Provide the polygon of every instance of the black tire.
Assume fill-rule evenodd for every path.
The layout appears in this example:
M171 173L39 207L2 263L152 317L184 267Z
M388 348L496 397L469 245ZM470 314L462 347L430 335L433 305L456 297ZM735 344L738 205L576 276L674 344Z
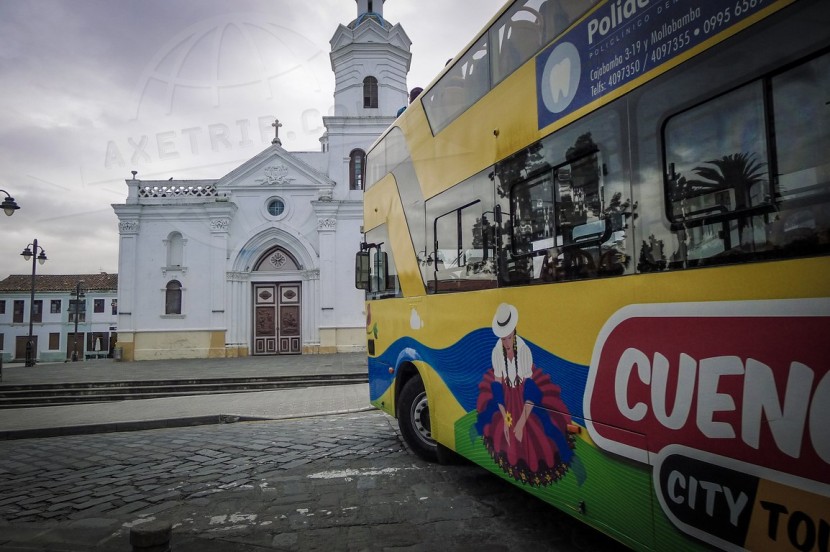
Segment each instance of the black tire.
M415 376L406 382L400 394L398 404L398 422L401 433L406 443L413 452L423 459L430 462L437 462L437 443L432 439L430 418L426 392L420 376Z

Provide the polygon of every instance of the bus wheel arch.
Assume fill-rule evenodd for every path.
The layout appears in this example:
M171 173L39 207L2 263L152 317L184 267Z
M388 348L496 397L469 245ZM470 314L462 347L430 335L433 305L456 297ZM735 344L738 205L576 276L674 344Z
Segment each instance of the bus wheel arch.
M438 446L431 434L431 426L427 393L421 375L413 365L406 363L399 368L396 404L396 410L399 428L404 439L409 448L421 458L430 462L436 462L438 458Z

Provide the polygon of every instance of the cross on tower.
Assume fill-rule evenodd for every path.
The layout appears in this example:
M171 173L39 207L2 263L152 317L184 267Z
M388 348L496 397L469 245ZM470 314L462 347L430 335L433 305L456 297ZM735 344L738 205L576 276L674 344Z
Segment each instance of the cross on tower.
M275 144L281 146L281 141L279 137L279 128L283 126L280 122L279 119L275 119L274 123L270 125L275 128L275 137L272 141L272 144Z

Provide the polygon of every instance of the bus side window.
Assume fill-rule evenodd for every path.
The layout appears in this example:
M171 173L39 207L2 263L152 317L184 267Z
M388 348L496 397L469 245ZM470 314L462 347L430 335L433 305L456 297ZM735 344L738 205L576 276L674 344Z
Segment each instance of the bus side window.
M511 189L511 207L512 251L514 255L522 255L533 254L554 246L554 185L552 181L550 172L546 170L544 174L515 186Z
M667 260L673 269L716 262L763 246L766 220L771 209L769 187L768 159L763 108L763 86L758 81L669 118L664 127L664 142L666 146L666 205L668 218L677 237L678 247Z
M776 178L773 195L777 210L768 228L769 246L785 255L827 253L830 248L830 149L830 110L828 106L830 83L830 54L826 54L771 78L772 104L775 130Z
M666 212L676 243L673 251L664 251L666 268L676 269L715 264L814 254L830 249L830 164L826 156L830 143L830 119L826 105L826 91L830 85L830 55L826 54L771 78L761 79L668 118L664 126ZM647 254L641 254L640 271L650 271ZM775 140L775 148L770 147L769 140Z
M617 105L557 132L505 159L496 165L493 177L501 216L497 217L499 256L499 283L504 286L620 275L633 271L630 224L636 217L637 203L633 202L623 142L624 128Z
M491 288L497 286L495 265L496 249L496 216L493 199L493 186L490 177L492 170L485 170L462 183L428 200L426 206L428 221L428 248L420 257L421 270L430 293L464 291Z
M483 201L476 200L444 214L436 218L433 223L434 247L431 257L434 261L434 270L430 288L437 292L482 289L495 286L493 257L492 228L488 215L492 217L492 213L483 212Z
M554 188L550 171L545 171L540 175L515 185L510 189L510 205L509 220L504 226L506 241L500 255L499 272L501 280L511 285L531 282L536 274L537 257L555 245L553 220L554 216Z
M615 226L622 225L606 215L603 195L601 159L588 135L584 135L585 140L569 150L567 156L571 161L541 175L515 185L511 190L510 243L511 258L504 266L505 280L514 283L539 279L544 281L577 279L594 277L599 274L600 261L605 254L610 262L618 257L612 238Z

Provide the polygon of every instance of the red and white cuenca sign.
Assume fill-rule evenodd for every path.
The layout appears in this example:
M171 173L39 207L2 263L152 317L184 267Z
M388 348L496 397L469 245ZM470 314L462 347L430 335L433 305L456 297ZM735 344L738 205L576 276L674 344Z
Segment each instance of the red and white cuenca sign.
M628 306L615 313L602 329L595 345L584 401L585 422L594 441L603 449L651 465L651 457L669 445L680 445L704 452L729 457L796 477L830 484L830 298L801 300L657 304Z

